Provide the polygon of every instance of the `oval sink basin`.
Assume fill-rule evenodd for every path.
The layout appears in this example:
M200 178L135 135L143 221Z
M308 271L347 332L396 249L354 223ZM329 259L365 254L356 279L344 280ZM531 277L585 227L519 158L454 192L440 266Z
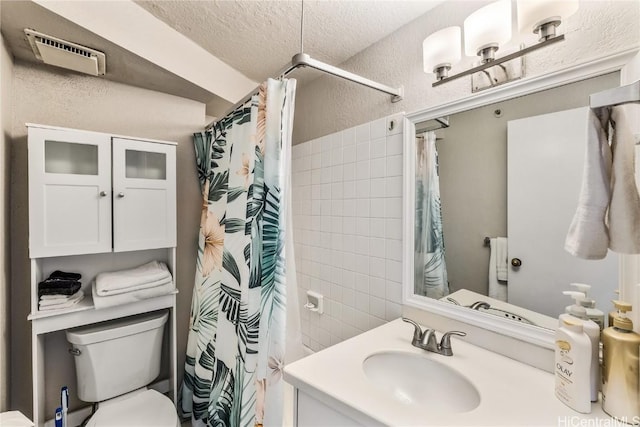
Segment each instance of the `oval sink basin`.
M480 402L480 396L473 384L458 372L443 364L429 358L414 354L398 352L383 352L370 355L363 363L363 368L367 378L371 381L380 389L386 391L398 401L407 405L418 405L426 414L430 412L462 413L470 411L476 408Z

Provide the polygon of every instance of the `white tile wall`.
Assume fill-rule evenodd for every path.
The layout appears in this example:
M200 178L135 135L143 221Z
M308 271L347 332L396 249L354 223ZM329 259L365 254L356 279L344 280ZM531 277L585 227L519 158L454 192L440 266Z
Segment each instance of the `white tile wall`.
M301 308L303 344L317 351L401 316L402 233L402 116L394 115L294 146L292 155L293 207L293 220L296 264L301 307L306 303L306 290L313 290L324 295L324 314L320 315ZM391 119L396 125L388 131Z

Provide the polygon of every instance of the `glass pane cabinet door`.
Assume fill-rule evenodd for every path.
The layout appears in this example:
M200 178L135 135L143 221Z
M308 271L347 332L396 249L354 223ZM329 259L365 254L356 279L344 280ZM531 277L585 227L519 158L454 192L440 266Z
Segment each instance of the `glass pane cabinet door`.
M42 257L107 252L111 251L111 226L110 137L98 133L61 129L28 127L29 169L30 253L31 258Z
M176 196L175 145L117 138L113 138L112 148L113 152L114 230L114 251L127 251L176 246Z

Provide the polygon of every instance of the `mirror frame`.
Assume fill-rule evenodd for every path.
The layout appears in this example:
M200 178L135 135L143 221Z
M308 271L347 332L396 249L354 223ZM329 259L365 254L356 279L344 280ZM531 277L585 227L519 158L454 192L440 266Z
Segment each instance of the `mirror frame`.
M403 123L403 164L403 235L406 240L403 246L403 304L430 312L434 314L453 319L546 348L553 349L555 331L512 321L488 314L414 294L414 248L415 236L414 232L415 208L415 156L410 155L415 147L415 125L426 120L454 114L483 106L613 72L622 71L625 66L640 50L635 48L598 58L544 75L522 80L448 103L406 114ZM625 276L621 273L620 280Z

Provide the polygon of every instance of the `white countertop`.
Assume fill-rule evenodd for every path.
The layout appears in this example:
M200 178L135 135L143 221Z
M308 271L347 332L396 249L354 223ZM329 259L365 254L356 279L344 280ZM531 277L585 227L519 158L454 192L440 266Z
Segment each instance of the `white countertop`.
M413 347L410 343L413 333L413 326L398 319L286 366L283 379L297 388L347 416L365 425L380 424L394 426L418 425L423 426L537 426L582 425L577 420L584 418L605 418L610 422L614 421L602 411L600 403L592 403L592 414L580 414L561 403L554 395L554 375L473 345L456 338L451 338L454 356L447 357ZM409 405L393 399L389 391L380 389L367 378L362 367L362 362L373 353L399 351L421 355L426 358L431 358L454 369L464 376L475 386L481 397L479 407L464 413L431 413L415 405Z

